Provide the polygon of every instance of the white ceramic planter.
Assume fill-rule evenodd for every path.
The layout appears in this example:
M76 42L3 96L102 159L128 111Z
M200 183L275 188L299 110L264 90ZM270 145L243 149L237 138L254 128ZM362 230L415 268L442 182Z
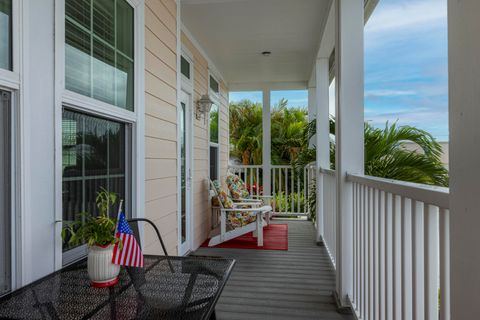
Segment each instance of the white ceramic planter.
M88 273L93 287L107 287L116 284L118 281L118 275L120 271L120 266L112 263L113 249L115 245L109 245L104 247L97 246L93 246L89 248L88 259L87 263L88 267Z

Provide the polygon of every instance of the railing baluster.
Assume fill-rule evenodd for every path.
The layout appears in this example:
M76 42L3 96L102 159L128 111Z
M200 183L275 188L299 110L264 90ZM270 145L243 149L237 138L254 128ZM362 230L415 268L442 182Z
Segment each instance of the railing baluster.
M372 292L371 263L372 250L371 249L371 234L372 230L371 226L372 222L371 215L371 188L367 186L366 211L366 253L366 280L367 278L366 289L366 319L371 319L372 309L371 307L372 303L372 298L371 294Z
M256 186L257 184L256 192L257 198L260 194L259 185L260 181L259 176L259 169L257 166L256 171L256 179L257 177Z
M286 168L284 168L285 172L285 190L285 204L286 202L285 209L285 213L288 213L288 196L289 198L288 191L288 169Z
M424 233L425 259L424 263L425 271L424 282L425 280L424 290L425 300L424 298L425 308L425 320L438 320L438 288L437 284L438 276L437 268L438 256L437 252L438 248L437 233L438 228L436 208L428 204L424 204Z
M386 313L386 319L393 319L393 297L392 293L393 283L392 270L393 260L392 249L393 245L392 236L392 220L393 216L392 211L392 205L391 200L393 195L387 192L385 195L385 240L385 256L386 260L385 267L385 293L386 299L385 303Z
M378 226L379 230L379 238L380 242L378 247L379 253L378 252L379 258L379 279L380 279L378 284L380 297L379 304L379 319L385 319L387 318L385 310L386 298L385 284L386 282L385 272L386 260L385 250L386 246L385 229L385 220L386 216L385 203L385 192L379 190L378 204L379 210L379 222Z
M375 319L375 282L374 278L375 274L375 248L374 241L375 239L374 235L375 231L374 208L374 195L375 189L370 187L369 198L369 310L369 319Z
M402 264L401 269L402 287L401 285L402 310L403 320L412 319L412 307L411 294L412 290L411 281L411 255L412 255L410 242L411 238L411 207L407 198L402 197L401 204L401 258Z
M357 202L357 184L353 182L352 186L353 194L353 301L357 310L358 298L357 290L358 286L357 281L358 277L357 270L357 261L358 257L357 248L357 241L358 237L357 226L358 220L357 213L358 215Z
M449 214L449 210L441 208L439 213L440 223L440 232L439 230L440 240L440 320L451 320L450 311L450 243Z
M378 283L379 279L378 272L378 247L379 243L378 220L378 191L375 187L372 193L372 213L373 217L372 228L373 228L372 233L373 240L372 253L372 278L373 282L372 293L373 296L372 317L375 320L379 318L378 307L379 309L379 300Z
M393 195L392 198L393 228L393 290L393 320L400 320L401 318L401 265L400 228L401 203L401 199L397 195Z
M362 234L362 239L361 244L362 248L361 253L362 262L361 267L362 271L361 292L362 312L361 314L363 318L366 318L366 287L367 289L366 280L366 240L366 218L365 220L366 214L366 187L362 184L362 210L361 214L362 228L361 232Z
M276 169L274 168L272 168L272 179L273 186L271 192L272 190L273 202L272 200L273 207L273 211L276 212L276 200L275 202L276 196Z
M411 205L412 227L412 299L413 303L412 308L412 320L421 320L424 316L424 310L422 301L424 297L423 288L424 283L423 252L423 212L422 203L412 200Z

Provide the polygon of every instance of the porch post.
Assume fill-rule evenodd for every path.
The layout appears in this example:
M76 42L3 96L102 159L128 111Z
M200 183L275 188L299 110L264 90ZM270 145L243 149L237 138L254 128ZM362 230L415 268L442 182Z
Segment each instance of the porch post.
M479 235L480 225L480 202L479 191L480 173L478 169L480 162L480 131L478 127L480 116L480 43L478 37L480 30L480 20L478 14L480 10L480 2L476 0L448 0L448 7L449 105L449 120L450 140L449 144L450 164L450 223L451 319L471 319L478 318L478 303L480 299L480 279L479 275L480 265Z
M352 184L347 181L346 176L347 172L360 174L364 173L364 51L363 47L364 25L364 0L336 0L336 7L336 102L336 156L337 188L337 274L336 289L339 307L349 307L349 298L352 294L353 280L353 198Z
M316 107L316 83L315 79L311 79L308 84L308 122L310 122L314 119L316 119L317 112ZM313 137L312 138L309 142L309 146L311 147L316 144L316 139L317 138ZM315 71L312 73L315 74Z
M263 195L271 195L271 126L270 103L270 89L263 89L263 119L262 125L263 129L262 142L262 158L263 180Z
M316 62L315 70L316 76L316 148L316 183L316 189L317 199L316 203L317 223L317 242L321 242L324 232L324 228L323 223L324 219L323 190L323 174L319 173L321 168L330 168L329 131L329 58L319 58Z

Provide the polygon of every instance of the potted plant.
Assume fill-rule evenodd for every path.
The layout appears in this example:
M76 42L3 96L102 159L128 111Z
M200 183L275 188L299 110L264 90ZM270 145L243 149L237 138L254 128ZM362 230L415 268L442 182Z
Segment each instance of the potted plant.
M114 193L101 188L101 191L97 192L96 203L99 212L98 216L91 216L88 212L83 212L78 215L80 218L73 222L67 222L62 231L62 238L64 239L69 236L68 243L72 245L80 245L86 243L88 246L88 258L87 262L88 268L88 273L93 287L106 287L114 285L118 282L118 275L120 271L120 266L112 263L112 258L114 245L121 240L115 237L116 219L110 217L109 213L112 206L116 204L118 196Z

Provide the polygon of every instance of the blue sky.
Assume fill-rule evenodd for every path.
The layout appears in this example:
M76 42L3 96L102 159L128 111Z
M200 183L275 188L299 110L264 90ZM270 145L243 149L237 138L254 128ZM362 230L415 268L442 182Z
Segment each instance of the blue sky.
M386 121L416 126L429 132L442 141L448 141L448 95L447 42L447 0L381 0L365 28L365 120L377 127L383 127ZM274 105L283 97L289 100L289 106L307 106L307 92L302 90L293 91L272 92L271 100ZM262 92L231 92L230 101L237 101L245 98L258 102L262 101ZM330 87L334 91L334 84Z

